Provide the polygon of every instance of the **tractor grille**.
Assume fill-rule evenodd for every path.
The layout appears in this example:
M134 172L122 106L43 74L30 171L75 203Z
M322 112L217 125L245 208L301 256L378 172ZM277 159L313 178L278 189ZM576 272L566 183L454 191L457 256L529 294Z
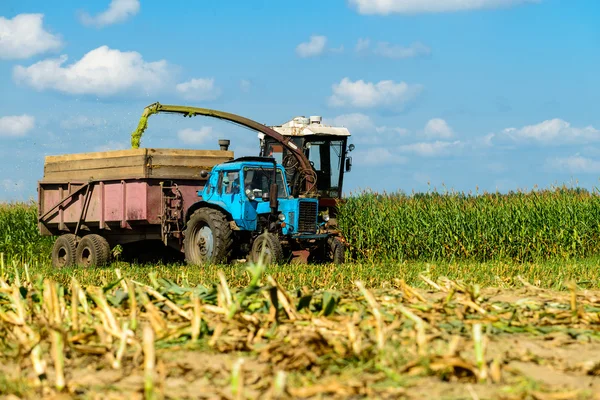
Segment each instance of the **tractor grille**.
M311 202L301 201L299 207L298 232L311 233L316 233L317 217L317 202Z

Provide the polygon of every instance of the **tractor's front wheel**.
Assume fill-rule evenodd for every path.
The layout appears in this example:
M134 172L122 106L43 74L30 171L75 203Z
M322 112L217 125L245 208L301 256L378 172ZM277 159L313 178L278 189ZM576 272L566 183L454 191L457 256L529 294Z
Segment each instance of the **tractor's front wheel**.
M256 238L253 243L251 253L251 259L254 263L258 263L262 262L263 265L279 264L283 262L284 256L281 244L277 236L271 233L265 232Z
M232 244L233 240L231 228L224 214L217 210L209 208L200 208L194 212L187 224L184 241L185 257L188 264L198 265L215 264L224 263L228 262L232 251Z
M329 250L329 255L330 261L336 264L343 264L345 261L345 252L346 248L343 241L337 237L332 237L328 240Z

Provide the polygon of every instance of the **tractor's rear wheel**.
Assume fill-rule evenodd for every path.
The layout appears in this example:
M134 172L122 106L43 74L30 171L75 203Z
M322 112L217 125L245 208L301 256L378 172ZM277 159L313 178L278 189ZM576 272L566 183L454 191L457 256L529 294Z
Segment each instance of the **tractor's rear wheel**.
M200 265L226 263L228 262L232 252L233 237L231 228L224 214L217 210L209 208L200 208L194 212L187 224L184 241L185 256L187 264Z
M284 256L281 244L277 236L271 233L265 232L256 238L253 243L251 253L251 260L255 263L261 263L265 265L279 264L283 262Z
M329 248L329 255L330 261L336 264L343 264L345 261L345 252L346 248L344 242L337 237L332 237L328 240Z
M58 237L54 243L51 255L52 261L53 268L60 268L71 267L75 265L76 256L77 238L74 234L65 234Z
M95 234L90 234L83 237L77 246L76 253L76 261L77 265L85 267L99 266L103 266L108 263L110 256L110 248L106 239L99 235Z

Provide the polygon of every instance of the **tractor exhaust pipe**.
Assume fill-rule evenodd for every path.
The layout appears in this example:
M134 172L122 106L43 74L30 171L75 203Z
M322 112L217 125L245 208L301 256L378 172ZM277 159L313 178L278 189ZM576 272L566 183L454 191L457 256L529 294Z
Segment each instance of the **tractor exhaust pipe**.
M220 150L224 151L228 151L230 143L230 140L226 139L221 139L218 141L219 147L220 145Z
M277 172L277 164L274 158L272 159L273 165L273 170L271 183L270 188L269 197L270 203L271 213L274 218L277 218L278 212L278 195Z
M275 216L279 215L278 214L278 200L277 196L278 192L278 184L274 183L270 185L269 200L271 211L271 213Z

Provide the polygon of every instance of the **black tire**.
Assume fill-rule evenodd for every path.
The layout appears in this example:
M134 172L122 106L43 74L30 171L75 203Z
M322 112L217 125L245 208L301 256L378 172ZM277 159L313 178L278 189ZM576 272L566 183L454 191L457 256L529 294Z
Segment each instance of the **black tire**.
M337 265L345 263L345 252L346 248L344 243L337 237L332 237L328 240L329 248L329 255L330 261Z
M103 250L104 254L104 256L105 264L109 264L111 261L112 257L111 248L108 242L105 238L100 235L93 234L88 236L93 236L96 238L93 240L97 240L100 244Z
M227 263L231 257L233 240L233 235L229 223L224 214L217 210L209 208L201 208L195 211L187 223L187 227L185 231L184 246L186 263L194 265L201 265Z
M263 265L282 264L284 257L283 250L280 242L277 236L273 234L265 232L256 238L253 243L251 253L251 259L254 263L258 263L262 262ZM262 251L264 246L264 252Z
M52 264L54 268L61 268L72 267L75 265L76 255L77 237L73 234L65 234L58 237L54 243L51 255L52 257Z
M104 266L108 263L110 249L106 240L102 236L95 234L90 234L83 237L77 246L76 255L76 264L83 267Z

